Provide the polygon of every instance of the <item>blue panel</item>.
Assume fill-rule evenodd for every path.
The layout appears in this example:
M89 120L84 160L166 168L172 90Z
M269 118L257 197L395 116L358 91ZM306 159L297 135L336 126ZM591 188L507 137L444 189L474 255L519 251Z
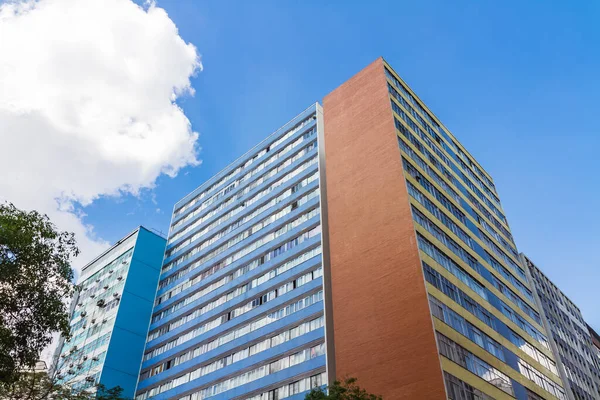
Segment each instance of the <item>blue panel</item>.
M305 230L312 228L320 223L320 216L318 215L305 222L302 226L292 230L280 236L275 240L256 249L233 263L232 264L236 264L238 267L250 261L259 255L267 249L277 247L277 243L283 243L287 240L293 239ZM161 295L190 277L186 275L169 284L168 286L158 290L157 295ZM215 264L215 260L207 260L207 261L193 270L194 275ZM244 244L248 246L249 242L242 242L234 246L222 254L230 254L243 247ZM193 259L197 259L200 255L196 255ZM219 255L219 259L221 259L223 255ZM192 274L191 270L188 274ZM231 265L227 267L232 268Z
M106 356L101 377L101 381L108 389L117 385L123 388L125 397L133 397L138 377L146 340L147 331L153 307L154 297L160 273L160 269L166 240L140 227L117 313Z
M140 227L135 247L133 256L135 259L151 268L160 270L164 254L166 239L163 238L149 231L142 227Z
M315 148L290 165L280 171L275 175L267 179L260 185L254 188L229 205L221 209L208 219L200 224L191 231L187 233L176 241L168 245L167 248L169 250L189 236L190 232L194 232L210 223L224 214L235 208L240 204L253 197L264 189L280 179L311 159L316 155L317 149ZM260 199L261 204L266 199L273 197L275 193L280 193L291 186L317 171L318 165L315 163L307 168L292 179L287 182L276 191ZM196 222L196 220L218 206L218 202L215 205L208 208L198 215L188 221L183 225L178 227L171 232L171 236L173 236L186 228ZM244 190L252 182L248 182L231 192L231 197ZM311 143L307 140L307 144Z
M217 181L237 167L239 165L244 163L263 147L275 140L278 133L283 133L291 128L296 124L308 117L316 111L316 105L313 105L280 128L266 139L261 142L248 152L201 185L189 194L175 204L175 210L202 192L206 188ZM300 130L303 132L315 126L315 122L312 122L305 127L305 129ZM183 214L172 220L174 222L187 214Z
M256 330L240 337L223 346L202 355L202 359L208 359L216 356L224 351L229 350L241 345L252 341L288 326L292 326L293 324L306 319L311 319L323 312L323 303L320 301L312 305ZM168 351L143 363L141 369L145 369L176 354L178 351ZM206 336L200 336L189 341L188 348L192 348L208 339Z
M512 379L511 380L511 381L514 391L516 399L521 400L527 400L530 398L529 397L526 390L524 386L518 382Z
M294 185L311 175L317 172L318 168L317 163L296 176L284 185L273 191L239 213L223 224L221 224L205 233L206 237L221 229L228 224L250 213L284 192L289 189L289 186ZM191 230L176 241L167 246L168 251L191 236L216 220L231 210L237 207L242 202L256 194L256 189L247 194L236 202L225 208ZM271 207L260 215L263 215L270 213L275 209L292 202L306 193L318 187L318 181L313 181L298 192L288 197L276 207ZM177 254L181 254L186 251L187 247L178 251ZM188 225L193 224L196 220L192 220ZM277 174L277 179L281 178L281 174ZM165 260L165 265L172 257ZM258 191L265 189L261 186Z
M244 394L253 391L276 384L278 382L290 379L298 375L306 373L310 371L314 371L322 369L325 365L325 356L320 356L300 364L277 372L277 373L269 375L260 379L238 387L215 396L208 397L207 399L216 400L227 400Z
M300 336L294 339L247 358L239 361L217 370L211 373L200 377L189 383L196 387L204 386L214 381L220 381L232 375L237 375L241 371L257 367L278 358L276 357L285 352L293 352L293 350L304 348L313 342L316 344L323 341L324 337L324 330L322 328ZM202 356L199 360L192 360L174 368L173 371L169 370L169 374L161 374L160 381L168 377L172 378L177 376L189 368L194 369L206 364L209 357ZM138 390L144 387L149 387L157 382L156 376L143 381ZM179 388L174 388L173 392ZM219 348L219 352L223 351Z
M114 388L119 386L123 389L122 396L123 398L128 399L133 398L134 396L137 379L137 376L125 373L104 365L100 381L99 383L103 385L108 389Z
M286 173L292 171L309 159L314 157L316 153L316 150L303 156L301 159L297 160L277 175L268 179L262 187L258 187L245 196L244 199L250 197L255 193L263 189L271 183L277 180ZM199 254L195 256L174 268L168 271L161 276L161 280L173 275L177 271L196 260L199 256ZM166 265L175 258L184 253L184 250L180 250L174 255L164 260L164 265ZM230 207L220 211L217 216L221 215L233 207ZM200 254L208 252L210 248L205 248ZM198 243L194 243L188 246L192 247ZM219 239L218 243L222 243L223 239Z
M205 399L218 400L226 400L243 395L252 391L258 390L261 388L266 387L307 372L321 370L325 365L325 356L320 356L289 368L284 369L273 374L268 375L262 378L257 380L219 394L215 396L208 397ZM154 400L159 400L177 398L183 395L195 392L197 386L196 381L192 381L153 397Z
M284 317L276 313L266 326L254 325L254 330L235 339L230 335L215 348L173 367L167 362L175 357L192 351L199 346L220 338L239 328L322 290L322 278L309 276L307 281L297 279L321 266L321 255L315 256L276 276L272 276L251 288L244 285L303 253L320 245L322 236L315 230L312 238L303 237L301 244L294 239L320 225L320 215L268 238L269 242L237 259L232 256L266 236L276 232L308 211L318 209L320 200L318 195L301 205L295 204L291 212L257 229L249 229L319 187L318 179L300 188L296 187L297 183L318 172L315 121L309 123L274 149L268 149L259 159L238 172L237 168L307 117L315 114L316 106L312 106L245 155L202 185L175 206L176 210L230 173L236 171L221 185L210 190L194 205L172 219L172 225L201 209L195 216L171 231L171 236L195 226L168 246L173 254L163 260L163 266L187 254L201 243L234 223L236 227L178 265L164 272L160 278L165 286L156 291L159 297L207 270L216 271L190 287L155 306L152 315L167 311L163 318L150 325L150 331L161 335L148 342L145 351L149 353L158 348L162 349L182 335L186 335L186 341L165 351L142 364L138 393L161 387L188 372L226 357L259 341L323 315L323 303L320 301ZM309 347L324 340L324 328L319 328L222 368L153 397L157 399L177 398L237 375L249 369L264 365L298 349ZM314 359L221 394L217 398L229 398L283 382L289 383L299 374L321 373L325 368L325 356ZM207 307L203 314L167 332L168 325L221 298L216 308ZM179 302L225 277L229 279L220 286L183 307ZM254 212L292 187L288 197L240 225L238 221ZM223 189L266 161L268 166L249 179L227 189L226 195ZM243 202L248 206L230 218L207 230L217 220ZM280 158L272 158L279 150L303 137L302 144ZM214 327L194 337L190 332L211 321L216 321ZM261 175L282 165L286 166L263 182ZM266 189L289 173L297 173L290 179L271 189ZM309 150L289 165L283 164L303 148ZM243 274L231 274L253 261L252 270L243 269ZM230 311L247 305L243 313L233 317ZM219 210L201 223L197 221L211 210ZM250 191L237 198L254 181L260 183ZM255 201L248 201L263 190L265 195ZM299 168L309 160L310 166L300 172ZM245 289L238 294L232 292L241 286ZM172 312L169 308L175 305L182 307ZM222 252L223 245L229 242L231 246ZM188 268L202 258L202 264ZM289 283L287 287L279 292L275 290ZM216 255L206 256L216 250L221 251ZM193 243L186 242L196 234ZM232 204L223 203L234 197ZM156 373L149 377L151 368ZM268 292L270 297L260 297Z
M154 308L154 314L162 310L184 298L194 294L197 289L205 287L216 281L220 280L224 276L239 268L239 267L245 263L239 262L247 259L245 258L233 263L227 267L206 278L187 289L174 296ZM249 278L259 274L254 271L264 272L295 257L309 249L319 244L321 240L320 235L318 235L305 241L294 248L288 251L281 256L276 257L266 262L262 265L249 273L245 278ZM230 289L235 286L240 284L239 280L229 282L223 286ZM220 288L215 290L215 295L220 292L224 289ZM160 327L160 324L155 325ZM276 243L280 243L278 240Z
M247 322L264 313L277 309L278 307L294 298L307 295L322 286L322 281L320 277L303 286L271 301L267 303L268 307L258 307L246 313L200 335L193 339L186 342L161 354L162 358L167 354L171 355L180 351L184 348L188 348L193 343L195 344L224 331ZM166 342L180 335L184 328L180 327L173 331L169 332L153 341L149 342L147 348L149 349L156 346L157 344ZM215 317L214 313L208 313L202 317L202 321L209 321L211 316ZM185 327L189 329L189 325L186 323ZM195 322L191 321L192 325Z
M302 273L316 268L320 263L320 255L319 255L281 274L259 286L255 287L236 297L201 315L201 318L207 320L240 303L245 303L267 289L284 283L293 277ZM226 293L241 283L235 280L231 282L185 306L154 324L150 325L152 329L166 324L186 314L195 309L200 305L204 305L209 300L213 301L221 295ZM256 273L248 274L248 278L253 278L267 271L269 269L260 267ZM177 328L180 331L184 330L190 326L197 324L197 321L191 321ZM154 342L149 344L154 347Z

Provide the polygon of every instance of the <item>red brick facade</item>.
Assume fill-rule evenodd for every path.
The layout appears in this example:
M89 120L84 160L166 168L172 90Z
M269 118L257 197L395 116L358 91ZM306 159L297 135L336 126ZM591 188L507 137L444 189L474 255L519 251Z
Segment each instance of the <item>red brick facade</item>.
M445 391L413 225L407 190L403 177L401 160L384 71L384 64L381 57L324 98L324 132L326 180L330 256L332 328L334 345L336 377L355 376L367 390L382 395L385 400L410 399L446 399Z

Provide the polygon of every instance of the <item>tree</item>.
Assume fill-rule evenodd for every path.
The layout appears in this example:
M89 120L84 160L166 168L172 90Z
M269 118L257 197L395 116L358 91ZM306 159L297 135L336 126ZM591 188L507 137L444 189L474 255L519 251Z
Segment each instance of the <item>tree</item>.
M57 332L69 338L69 316L65 300L73 294L73 272L70 265L71 258L76 257L79 253L73 233L59 232L46 215L42 215L35 211L27 212L19 210L13 204L0 204L0 386L18 384L23 379L21 371L32 370L43 349L51 343L52 333Z
M357 379L350 377L341 381L337 380L324 391L321 387L314 388L305 396L305 400L382 400L384 399L380 396L368 393L365 389L360 388L357 384Z
M18 378L10 384L6 384L0 387L0 399L3 400L125 400L122 396L123 389L119 387L108 389L101 384L87 390L74 390L67 385L59 384L49 376L45 372L22 372L18 374Z

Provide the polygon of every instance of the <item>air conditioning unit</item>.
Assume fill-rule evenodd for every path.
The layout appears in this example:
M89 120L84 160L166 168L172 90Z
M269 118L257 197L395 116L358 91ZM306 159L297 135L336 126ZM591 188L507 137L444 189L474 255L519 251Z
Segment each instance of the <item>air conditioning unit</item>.
M88 382L94 382L94 378L91 376L89 376L84 379Z
M122 275L121 277L120 275L117 279L118 281L119 279L119 281L123 279Z
M120 295L117 293L113 293L113 297L117 297Z
M123 260L122 263L122 264L126 264L129 262L127 260Z
M102 323L106 323L107 321L107 319L103 319L102 322Z
M81 312L80 316L83 317L84 317L88 314L84 311L82 312Z
M82 328L82 329L86 329L87 327L87 325L83 325Z
M103 299L101 299L97 301L96 305L101 308L103 308L105 305L105 300Z
M95 294L91 294L90 297L91 299L92 297L92 299L96 297L96 295Z
M70 369L66 372L69 374L74 374L75 372L75 371Z
M108 284L103 287L105 290L109 288L109 285Z
M111 270L108 271L109 274L111 274L115 271L111 269Z
M100 280L98 277L95 281L96 283L100 282Z
M82 358L84 361L88 359L88 356L83 356Z
M75 365L72 363L71 363L69 364L69 368L71 368Z
M97 356L95 356L91 359L94 361L99 361L99 357Z
M96 319L92 319L91 322L93 325L95 323Z

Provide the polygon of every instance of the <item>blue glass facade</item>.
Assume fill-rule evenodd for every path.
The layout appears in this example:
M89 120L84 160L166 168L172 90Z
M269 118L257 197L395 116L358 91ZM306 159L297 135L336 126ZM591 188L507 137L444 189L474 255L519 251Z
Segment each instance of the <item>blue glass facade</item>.
M325 384L325 347L318 151L317 146L317 121L321 107L313 105L175 205L135 399L254 399L303 398L303 394L313 386Z
M511 398L534 400L550 398L567 399L543 324L525 269L522 265L493 181L459 143L436 119L392 70L386 66L385 73L410 204L437 340L448 398L453 400Z
M71 338L66 341L61 339L56 355L54 369L59 382L77 389L86 389L93 390L98 383L108 388L119 386L123 389L123 397L133 397L145 344L148 327L165 247L166 239L144 228L140 227L117 243L84 268L79 283L81 290L76 294L71 307Z

